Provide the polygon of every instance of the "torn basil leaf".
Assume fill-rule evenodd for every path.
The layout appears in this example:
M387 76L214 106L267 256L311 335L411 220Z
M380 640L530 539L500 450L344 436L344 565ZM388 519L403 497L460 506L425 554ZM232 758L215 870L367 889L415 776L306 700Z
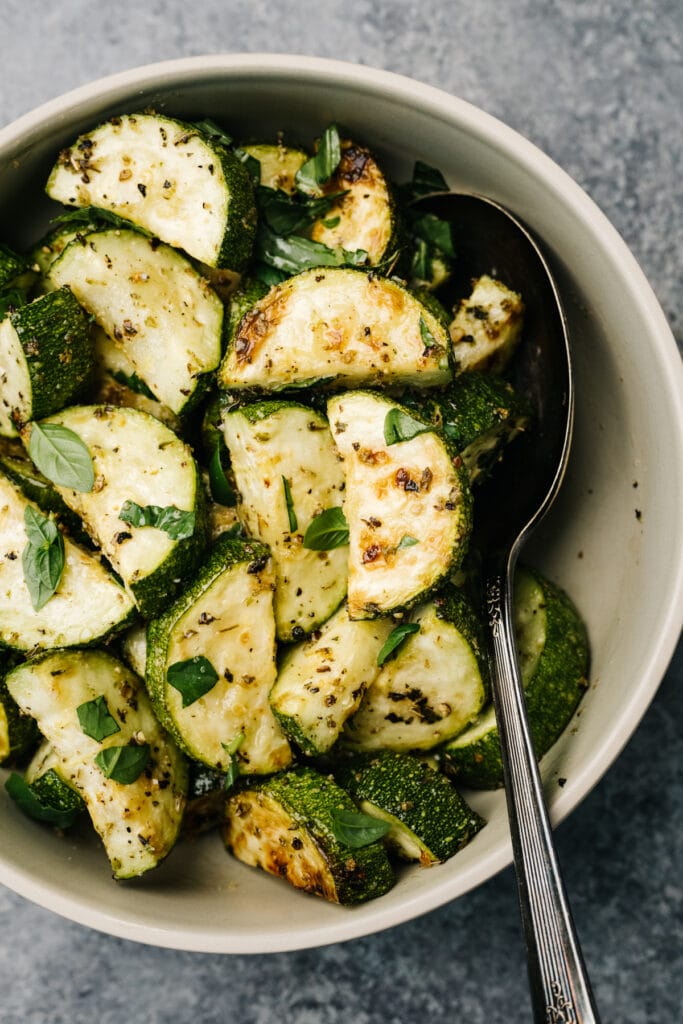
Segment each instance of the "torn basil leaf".
M289 275L293 275L308 269L326 266L340 267L345 266L362 266L366 264L368 255L365 250L348 251L340 248L331 248L324 244L296 235L284 237L275 234L264 224L258 232L255 249L256 259Z
M453 242L451 224L433 214L425 214L418 217L411 218L411 233L417 238L430 245L445 256L452 258L456 256Z
M120 727L109 711L105 697L101 695L96 698L78 706L76 710L80 725L84 734L99 742L107 737L120 731Z
M420 628L419 623L402 623L394 628L377 655L377 665L381 667L389 658L395 655L408 636L419 632Z
M303 547L311 550L324 551L330 550L347 545L349 541L349 528L342 507L332 507L325 510L313 519L304 534Z
M387 413L384 423L384 436L385 442L388 446L397 443L409 440L425 432L429 432L432 428L417 420L398 408L394 407Z
M143 380L134 372L129 375L125 374L122 370L115 370L110 372L114 380L138 394L154 401L158 401L158 399Z
M28 449L30 457L42 474L55 484L81 492L92 492L95 477L92 459L88 448L76 433L58 423L47 422L42 424L35 422L31 425Z
M442 347L436 340L430 330L423 316L420 316L419 326L421 338L426 352L432 349L441 349Z
M337 200L347 194L344 190L317 197L306 196L301 194L291 195L282 190L261 186L257 191L257 200L260 213L267 226L274 234L285 237L302 231L324 215Z
M195 511L185 511L173 506L162 507L150 505L142 506L131 500L126 500L120 510L118 518L137 527L150 526L163 530L171 539L178 540L187 539L193 535L195 526Z
M316 154L304 163L295 176L295 181L298 189L309 194L319 194L322 186L328 182L338 167L341 159L341 144L338 130L336 124L331 124L324 131L319 141Z
M226 507L234 507L237 503L237 495L225 473L222 460L222 454L224 450L224 443L220 439L215 448L208 467L211 495L214 501Z
M418 539L412 536L406 534L402 537L397 546L397 550L402 550L416 545L420 542Z
M26 506L24 515L25 527L28 543L22 553L22 565L24 578L34 611L39 611L55 593L60 583L65 563L65 551L63 538L55 522L30 506Z
M150 746L146 743L138 745L109 746L100 751L94 759L95 762L106 777L125 785L134 783L146 768L150 758Z
M218 674L209 660L202 655L197 655L189 659L171 664L167 670L167 679L169 684L181 694L183 708L188 707L207 693L214 687L219 678Z
M245 734L241 731L229 744L223 743L221 745L228 755L228 761L224 784L225 790L230 789L239 775L239 763L236 755L245 738Z
M298 522L293 502L290 486L287 479L283 474L282 479L285 498L287 509L290 531L295 533L298 529Z
M350 848L357 849L367 846L386 835L390 828L390 823L364 813L337 808L332 813L332 830L337 841Z
M417 197L429 194L435 192L448 191L448 185L442 173L438 169L418 160L414 165L412 180L408 186L413 197Z

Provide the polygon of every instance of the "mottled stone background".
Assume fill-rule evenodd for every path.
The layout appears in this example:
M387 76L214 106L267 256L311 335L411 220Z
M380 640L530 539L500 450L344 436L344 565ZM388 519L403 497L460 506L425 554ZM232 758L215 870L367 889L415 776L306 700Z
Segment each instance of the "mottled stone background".
M160 59L214 52L277 51L341 58L403 73L457 94L506 121L545 150L590 193L621 233L641 263L681 341L683 219L683 9L680 0L452 0L346 0L251 0L100 2L96 0L4 0L0 6L0 126L63 91L108 73ZM0 1020L5 1024L74 1024L138 1022L345 1024L516 1024L530 1019L523 954L512 872L508 870L452 904L389 932L317 951L250 957L223 957L158 950L101 935L65 921L0 888ZM662 1024L683 1019L682 794L683 652L680 648L665 681L631 743L598 787L558 830L557 839L579 929L605 1023Z

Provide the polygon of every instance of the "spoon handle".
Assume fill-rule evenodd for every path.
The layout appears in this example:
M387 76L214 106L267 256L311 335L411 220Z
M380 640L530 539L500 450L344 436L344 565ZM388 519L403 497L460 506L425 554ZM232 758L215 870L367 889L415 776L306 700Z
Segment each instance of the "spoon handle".
M599 1018L574 926L555 851L538 769L531 741L512 625L512 569L510 565L506 573L492 574L487 581L486 596L488 617L492 636L492 670L494 702L501 744L507 801L522 920L525 936L535 1024L599 1024Z

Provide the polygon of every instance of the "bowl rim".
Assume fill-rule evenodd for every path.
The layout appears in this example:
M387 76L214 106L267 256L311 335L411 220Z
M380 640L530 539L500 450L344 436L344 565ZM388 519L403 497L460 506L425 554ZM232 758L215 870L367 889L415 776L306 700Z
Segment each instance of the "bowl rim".
M588 235L598 235L629 288L643 316L652 325L651 338L678 427L677 439L683 446L683 369L675 339L653 290L628 246L596 204L562 168L519 132L469 102L440 89L394 72L349 62L302 55L258 52L197 55L145 64L102 77L64 93L40 105L0 129L0 151L11 150L18 144L26 144L80 105L103 107L124 98L133 103L136 89L175 86L221 75L284 76L290 79L294 70L299 80L328 81L363 89L396 102L404 99L412 107L487 144L494 138L496 147L560 197ZM402 898L398 906L373 903L371 913L340 915L337 924L306 929L305 936L242 937L238 942L201 929L167 928L127 920L62 894L56 884L37 879L0 853L0 882L20 895L75 922L117 936L149 944L192 951L240 953L277 952L343 941L380 931L430 912L487 880L511 862L511 846L507 837L459 877L457 886L446 880L429 891ZM582 765L582 775L571 785L554 793L550 817L555 826L581 802L616 759L642 719L666 671L683 626L683 558L671 572L668 611L649 650L648 669L641 677L620 717L620 727Z

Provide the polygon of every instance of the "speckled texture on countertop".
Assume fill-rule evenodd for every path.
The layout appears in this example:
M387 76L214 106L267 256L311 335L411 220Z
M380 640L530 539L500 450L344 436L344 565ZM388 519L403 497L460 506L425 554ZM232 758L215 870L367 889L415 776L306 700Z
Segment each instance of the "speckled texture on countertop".
M174 0L106 4L93 0L3 0L1 18L0 125L61 92L101 75L159 59L223 51L278 51L342 58L401 72L466 98L510 124L544 149L588 191L619 230L642 265L680 341L683 282L683 7L679 0L478 0L468 3L433 0L251 0L208 0L194 5ZM385 933L317 951L250 957L219 957L155 949L104 936L63 920L0 888L0 1021L4 1024L118 1024L123 1021L258 1024L407 1024L412 1021L516 1024L530 1019L524 960L512 872L508 870L450 905ZM680 1020L683 1001L683 738L683 651L680 647L656 699L627 749L582 806L558 829L557 840L576 919L605 1023L662 1024Z

